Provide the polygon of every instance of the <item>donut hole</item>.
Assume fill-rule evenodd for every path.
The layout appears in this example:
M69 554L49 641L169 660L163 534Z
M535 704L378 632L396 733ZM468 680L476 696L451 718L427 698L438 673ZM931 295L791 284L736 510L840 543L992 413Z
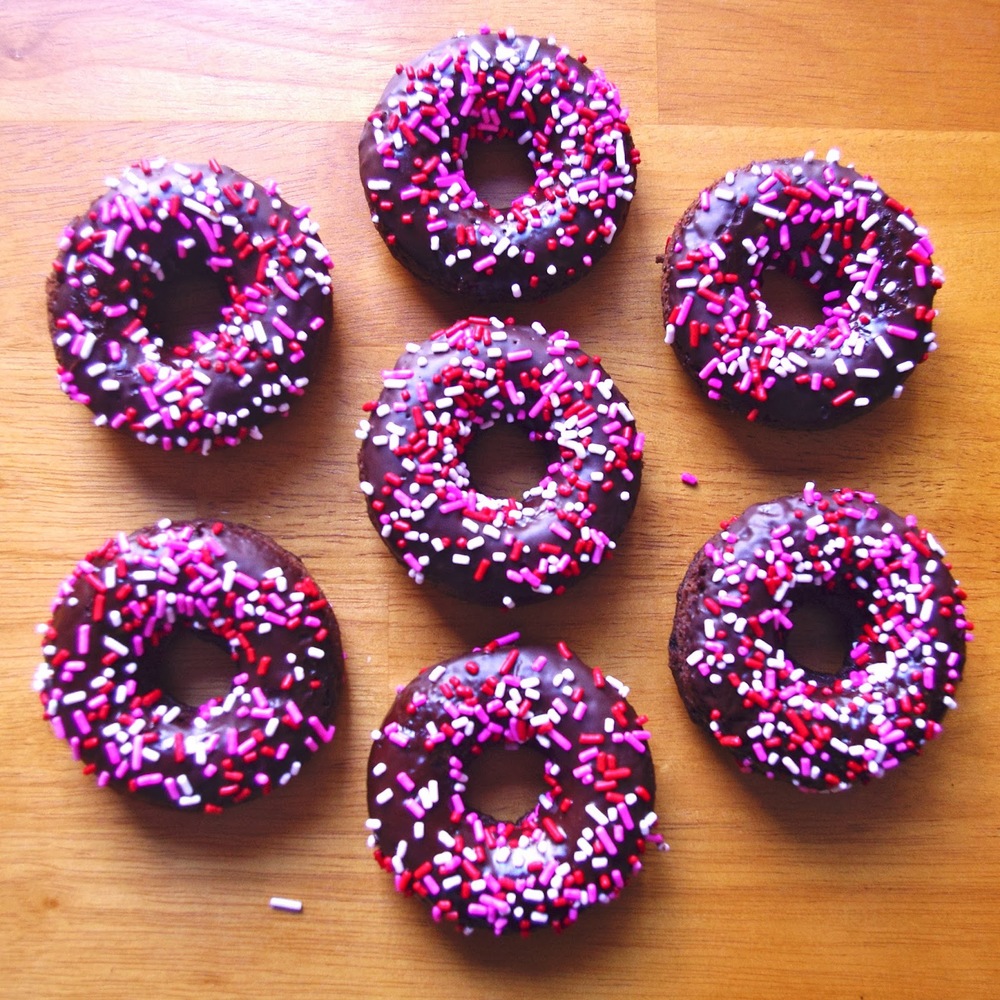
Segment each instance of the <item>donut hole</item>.
M167 350L183 348L192 343L197 333L210 333L218 328L220 321L220 307L230 299L225 282L206 267L195 261L185 261L166 280L149 302L146 321L151 333L161 341Z
M222 702L231 690L234 672L232 660L225 646L208 633L184 628L175 630L163 648L158 665L158 683L162 690L179 704L193 708L210 703Z
M543 451L521 426L509 424L496 424L474 437L464 455L470 481L476 491L494 498L521 498L528 491L536 487L547 474L547 465Z
M788 614L794 626L783 633L785 654L792 662L817 674L834 677L843 673L848 660L854 634L852 616L835 602L802 601Z
M772 317L769 326L796 327L812 329L825 323L819 292L803 281L777 268L770 268L762 272L759 281L761 303Z
M467 156L464 161L464 172L466 181L485 206L501 210L509 207L531 190L536 180L534 170L524 148L512 138L498 138L470 143Z
M524 817L537 806L540 793L545 788L544 775L544 759L541 753L529 744L518 744L510 742L488 743L481 753L470 761L465 769L469 780L464 798L467 806L482 816L514 822Z

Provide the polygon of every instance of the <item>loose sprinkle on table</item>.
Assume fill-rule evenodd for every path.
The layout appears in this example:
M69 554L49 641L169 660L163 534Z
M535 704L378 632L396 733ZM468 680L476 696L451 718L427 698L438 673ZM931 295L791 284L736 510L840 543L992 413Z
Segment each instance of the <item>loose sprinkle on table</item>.
M303 904L301 900L283 897L271 897L269 905L274 909L289 912L299 913L303 911Z

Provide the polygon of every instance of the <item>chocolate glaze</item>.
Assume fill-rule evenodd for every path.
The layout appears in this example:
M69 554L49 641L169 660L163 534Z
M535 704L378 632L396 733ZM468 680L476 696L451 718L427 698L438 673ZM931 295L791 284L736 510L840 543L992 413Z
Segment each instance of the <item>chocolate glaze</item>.
M682 217L666 245L662 282L662 301L667 340L703 392L751 420L790 428L813 429L843 423L902 391L903 382L934 347L932 301L943 279L931 259L931 241L909 212L868 178L833 158L768 160L734 171L703 192ZM816 328L782 326L773 316L761 292L761 277L770 269L786 272L812 290L825 319Z
M627 215L634 190L637 153L617 91L600 70L590 68L551 41L502 32L453 37L395 73L363 128L359 146L360 172L373 222L395 258L420 278L448 291L486 301L540 298L578 280L606 253ZM509 206L490 206L471 189L464 172L470 145L509 138L521 143L537 181Z
M627 701L627 692L618 681L586 666L564 646L492 644L426 670L401 689L375 737L369 760L368 803L375 859L393 876L397 890L422 897L436 919L466 932L487 928L498 934L530 931L545 925L559 930L574 922L582 908L614 899L636 870L647 842L661 843L654 831L655 774L644 723ZM469 808L468 766L490 743L536 749L545 759L545 784L534 807L520 819L495 818Z
M680 586L670 648L670 666L690 716L736 756L742 769L789 781L804 790L839 791L881 775L921 749L925 741L937 735L963 669L966 639L971 627L965 617L964 598L935 539L911 517L901 517L864 492L844 490L822 493L807 485L804 493L753 506L724 526L695 556ZM797 605L817 601L844 618L853 635L842 669L834 677L792 661L784 649Z
M135 164L64 231L48 285L50 325L63 391L95 412L95 423L130 432L145 443L200 452L259 436L262 424L287 413L291 401L305 392L331 324L330 259L306 213L282 201L274 184L259 185L231 169L217 164L187 166L160 159ZM174 343L165 340L156 318L155 300L185 275L199 273L219 282L218 324Z
M384 389L362 425L359 469L371 521L390 550L418 584L426 580L459 597L482 604L510 607L558 594L610 555L634 508L641 481L642 440L626 400L596 359L588 356L568 334L491 320L467 319L411 347L384 376ZM520 498L493 498L478 493L462 456L475 436L502 422L519 425L544 450L548 472L542 480Z
M244 525L200 520L174 523L167 521L110 540L83 559L60 587L43 641L44 660L36 679L47 720L97 782L140 795L160 805L209 812L261 796L294 776L307 758L333 736L332 718L344 672L339 631L332 609L300 561L268 537ZM198 706L182 703L161 687L161 666L170 636L185 628L228 651L235 675L229 693Z

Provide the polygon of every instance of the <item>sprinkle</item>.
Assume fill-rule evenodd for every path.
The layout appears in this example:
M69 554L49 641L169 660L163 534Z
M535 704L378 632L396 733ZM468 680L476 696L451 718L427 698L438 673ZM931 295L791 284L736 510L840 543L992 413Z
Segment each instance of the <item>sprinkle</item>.
M299 913L303 911L303 904L301 900L284 897L275 896L270 898L269 905L274 909L289 912Z

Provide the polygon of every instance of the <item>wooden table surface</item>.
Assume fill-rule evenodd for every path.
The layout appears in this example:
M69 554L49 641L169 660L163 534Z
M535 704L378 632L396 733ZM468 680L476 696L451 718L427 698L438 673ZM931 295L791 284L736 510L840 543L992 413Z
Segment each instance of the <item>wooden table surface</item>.
M607 9L578 0L534 4L291 0L282 4L180 0L134 6L114 0L14 0L0 5L1 304L4 321L0 637L0 995L15 997L235 996L474 997L988 998L1000 988L1000 759L992 735L1000 705L1000 601L997 570L997 244L1000 239L1000 4L995 0L818 3L813 0L623 0ZM512 313L575 333L623 385L649 443L640 504L615 560L564 598L510 614L480 611L411 584L370 528L357 482L355 425L403 345L478 309L426 289L391 259L368 219L355 158L360 127L397 63L482 22L555 37L608 72L627 102L642 159L633 213L607 260L572 290ZM93 787L43 721L31 679L40 655L37 631L59 582L80 556L110 535L165 517L219 516L254 524L303 557L333 603L344 633L349 679L334 742L283 792L220 817L173 815ZM722 519L757 501L799 490L805 481L870 488L894 509L916 513L948 550L977 628L956 710L925 755L873 786L823 798L741 775L687 719L666 665L675 589L692 554ZM633 703L650 717L666 853L654 853L621 899L560 936L467 940L434 927L417 901L397 896L366 848L365 769L370 737L399 685L428 664L515 628L534 640L566 640L588 662L611 668L631 685ZM334 344L309 395L261 441L205 458L158 452L93 425L57 390L43 288L60 230L129 160L157 153L192 162L216 157L256 179L278 178L291 202L308 203L336 262ZM874 176L930 229L947 281L940 295L939 351L913 375L902 398L841 429L804 435L753 428L703 402L662 341L656 256L680 214L703 186L745 161L832 148ZM297 916L268 907L275 894L304 901Z

